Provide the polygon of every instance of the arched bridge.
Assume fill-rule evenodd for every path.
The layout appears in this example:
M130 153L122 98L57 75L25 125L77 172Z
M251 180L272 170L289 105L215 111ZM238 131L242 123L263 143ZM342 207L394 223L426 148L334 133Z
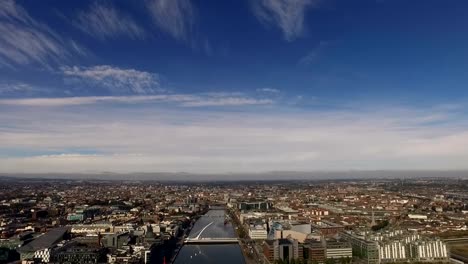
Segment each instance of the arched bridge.
M238 243L238 239L236 238L201 238L202 233L210 226L215 222L211 222L208 224L199 231L194 234L198 234L198 235L192 238L188 237L190 238L185 239L184 243L189 244L207 243L208 244L213 243L217 244L230 243Z

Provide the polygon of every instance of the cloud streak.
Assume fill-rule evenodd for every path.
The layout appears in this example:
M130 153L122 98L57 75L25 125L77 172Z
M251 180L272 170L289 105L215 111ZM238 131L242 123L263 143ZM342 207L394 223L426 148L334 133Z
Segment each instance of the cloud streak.
M158 74L132 69L125 69L108 65L97 65L99 66L85 67L80 67L76 66L72 67L62 67L61 70L64 76L72 81L76 81L93 86L102 87L115 94L152 94L161 90L159 76Z
M329 47L329 43L325 41L320 41L322 42L319 42L318 46L313 49L306 54L306 55L299 59L298 65L309 65L314 63L318 61L316 60L319 60L324 50L328 45Z
M52 65L56 65L60 62L67 59L78 50L85 51L77 43L62 38L46 25L37 21L29 15L26 10L11 0L4 0L0 6L0 61L5 66L14 67L14 65L23 65L38 64L47 68L52 68ZM74 52L67 51L71 45Z
M280 91L280 90L273 88L263 88L255 90L258 92L271 93L279 93Z
M76 20L72 23L80 30L96 38L101 39L116 38L122 36L126 36L135 39L143 39L145 36L145 30L136 23L132 17L121 12L111 5L95 2L90 6L89 10L79 12Z
M292 41L303 35L304 31L304 24L305 14L308 9L317 5L318 1L314 0L251 0L253 12L257 19L264 25L273 25L279 28L283 33L285 40Z
M7 82L5 83L0 83L0 95L5 95L21 93L23 95L33 94L34 93L40 89L38 89L28 84L24 83L11 83Z
M184 41L188 41L192 32L192 29L195 22L195 10L190 0L147 0L147 6L155 25L161 30L178 40Z
M266 98L254 98L241 95L232 95L228 94L224 95L202 94L162 94L160 95L132 96L99 96L77 97L40 98L14 99L0 99L0 105L21 106L46 107L56 107L80 105L87 105L107 103L128 104L153 103L157 103L161 104L166 103L172 104L175 106L184 107L237 106L260 105L274 104L273 100Z

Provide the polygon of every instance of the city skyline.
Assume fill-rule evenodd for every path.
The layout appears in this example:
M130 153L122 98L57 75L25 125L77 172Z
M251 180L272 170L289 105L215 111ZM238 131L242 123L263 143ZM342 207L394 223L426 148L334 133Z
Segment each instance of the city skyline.
M0 7L0 173L173 172L208 173L259 173L277 171L420 170L468 170L468 128L466 78L468 37L464 27L468 22L465 12L468 4L462 1L445 2L433 0L423 2L397 0L393 1L269 0L222 1L210 2L181 0L117 1L44 2L6 0Z

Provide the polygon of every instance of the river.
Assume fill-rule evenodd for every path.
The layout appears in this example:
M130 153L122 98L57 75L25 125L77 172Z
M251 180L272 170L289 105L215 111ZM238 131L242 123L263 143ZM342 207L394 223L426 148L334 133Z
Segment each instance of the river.
M174 263L177 264L221 263L226 264L241 264L245 263L243 254L239 245L237 244L189 244L182 247ZM197 221L189 234L189 238L194 238L198 236L201 231L200 238L232 238L236 237L234 229L230 222L224 225L225 215L225 210L210 210Z

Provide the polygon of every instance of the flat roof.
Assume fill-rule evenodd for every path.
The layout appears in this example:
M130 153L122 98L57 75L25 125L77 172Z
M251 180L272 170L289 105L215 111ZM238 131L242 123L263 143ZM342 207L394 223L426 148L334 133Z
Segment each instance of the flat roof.
M18 250L20 253L23 252L33 252L38 250L47 248L51 247L57 243L61 241L66 232L70 231L70 227L59 227L53 229L42 235L38 237L31 242L24 246L19 248Z

